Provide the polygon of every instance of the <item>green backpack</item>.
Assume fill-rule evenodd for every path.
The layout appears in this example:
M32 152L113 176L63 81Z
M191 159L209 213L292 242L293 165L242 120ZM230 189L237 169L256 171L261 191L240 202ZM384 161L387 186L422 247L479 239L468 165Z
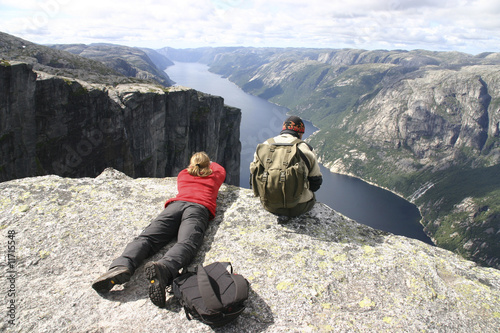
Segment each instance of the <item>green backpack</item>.
M250 166L251 178L251 183L255 196L259 196L263 205L272 209L281 208L291 208L297 205L304 190L308 188L309 184L307 177L310 166L307 157L298 149L298 144L305 142L297 139L290 143L278 143L272 138L266 141L270 144L258 144L256 151L256 161L252 162Z

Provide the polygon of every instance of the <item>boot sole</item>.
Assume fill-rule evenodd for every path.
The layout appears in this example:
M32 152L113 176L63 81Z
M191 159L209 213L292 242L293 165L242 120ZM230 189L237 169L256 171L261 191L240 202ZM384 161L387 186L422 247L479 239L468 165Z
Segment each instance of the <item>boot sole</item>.
M149 291L149 296L152 303L161 308L165 306L166 301L166 297L165 293L166 285L162 284L159 271L154 263L149 263L145 268L146 276L150 282Z
M105 273L101 278L97 280L92 284L92 288L99 293L107 293L115 286L113 285L122 284L130 280L131 274L127 271L117 273L116 275L108 275L107 277Z

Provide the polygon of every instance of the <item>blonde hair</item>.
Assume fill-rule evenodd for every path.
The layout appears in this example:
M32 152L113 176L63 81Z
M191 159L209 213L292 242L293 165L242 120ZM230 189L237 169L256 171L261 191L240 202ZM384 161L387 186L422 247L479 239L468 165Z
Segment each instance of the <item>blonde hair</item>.
M208 155L204 152L197 152L192 155L190 160L190 164L187 169L188 173L192 176L204 177L208 176L212 174L212 170L210 168L210 159Z

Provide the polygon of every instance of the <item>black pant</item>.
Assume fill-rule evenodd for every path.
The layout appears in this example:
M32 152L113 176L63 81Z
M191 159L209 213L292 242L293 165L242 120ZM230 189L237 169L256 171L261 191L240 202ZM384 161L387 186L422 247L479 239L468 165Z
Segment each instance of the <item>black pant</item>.
M140 235L127 245L122 255L113 261L110 268L118 266L126 266L132 274L144 260L156 253L177 236L177 241L175 245L168 250L165 254L158 262L165 265L171 273L173 278L177 276L180 269L188 265L194 258L203 241L209 218L209 212L207 208L199 204L182 201L174 201L169 204L156 219L151 222L143 231Z

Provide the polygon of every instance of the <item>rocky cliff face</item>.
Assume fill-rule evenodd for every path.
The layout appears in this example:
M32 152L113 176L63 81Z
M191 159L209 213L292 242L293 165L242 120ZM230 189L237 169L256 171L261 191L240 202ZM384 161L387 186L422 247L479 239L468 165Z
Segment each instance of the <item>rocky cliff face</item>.
M237 272L250 280L251 290L246 309L236 322L215 331L224 332L495 332L500 331L500 275L497 269L480 267L448 251L414 240L378 231L348 219L319 202L312 211L285 224L279 224L275 216L265 211L250 190L224 184L219 192L216 218L210 223L204 243L193 264L230 261ZM21 179L0 183L0 233L3 239L2 256L6 259L0 267L0 275L5 278L0 288L5 301L4 318L0 323L1 330L8 332L197 332L214 332L210 328L196 321L188 321L178 302L170 296L164 309L151 304L147 292L148 284L141 266L128 284L116 287L104 298L91 289L91 282L107 269L108 265L141 230L162 210L164 201L176 193L176 178L133 179L109 168L97 177L76 179L47 176ZM171 244L148 260L157 260Z
M20 64L13 66L3 61L0 65L0 157L1 164L0 169L1 180L5 180L14 178L18 175L28 176L29 175L35 175L36 165L35 155L36 143L35 100L34 98L36 89L36 73L32 71L30 66L26 64Z
M346 113L332 129L327 129L314 140L323 142L319 147L323 160L333 171L354 174L394 188L401 192L408 194L418 189L410 186L400 188L392 181L377 174L377 170L366 166L376 164L384 164L385 170L390 170L399 176L423 171L432 172L458 166L472 168L498 165L500 161L499 131L500 111L499 97L500 93L500 68L496 66L471 66L456 70L421 70L408 77L396 81L382 87L373 95L360 99L357 108ZM332 146L324 143L336 135L332 132L341 132L353 136L350 140L338 144L335 153L321 148ZM383 148L376 154L369 151L374 147Z
M222 164L228 172L227 183L237 184L239 177L239 126L242 113L237 109L225 106L222 98L203 94L191 89L179 88L165 88L149 84L121 84L113 86L89 83L33 71L29 65L4 61L0 67L0 113L2 121L0 125L0 181L36 175L51 174L74 177L95 176L110 166L122 171L133 177L157 177L174 176L189 163L189 158L194 151L206 151L212 159Z
M482 157L488 160L487 164L492 165L500 163L500 150L495 142L499 136L500 106L498 102L500 95L500 67L474 66L457 71L439 70L421 72L418 77L402 80L388 87L384 87L374 98L361 107L368 117L356 128L346 118L344 122L348 130L380 145L390 142L394 147L406 146L424 165L437 164L450 161L457 150L466 148L478 152L484 152L483 156L478 156L479 161Z

